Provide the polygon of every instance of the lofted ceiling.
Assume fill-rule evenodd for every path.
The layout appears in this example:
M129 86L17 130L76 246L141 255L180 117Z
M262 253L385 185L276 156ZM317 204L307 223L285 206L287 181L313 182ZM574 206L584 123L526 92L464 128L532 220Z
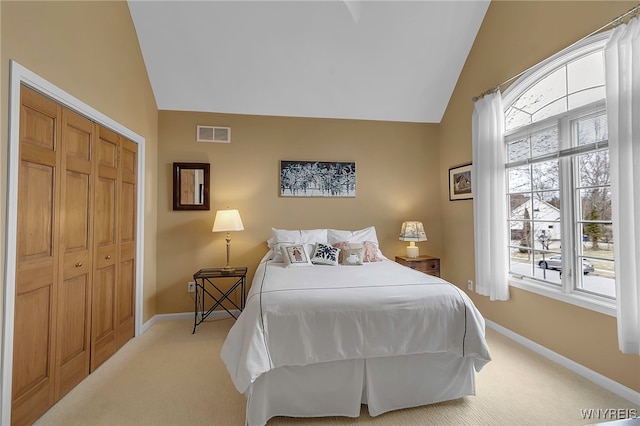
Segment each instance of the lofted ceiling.
M395 1L303 1L197 1L129 0L129 6L150 80L159 109L264 115L354 119L432 123L440 122L489 4L489 0Z

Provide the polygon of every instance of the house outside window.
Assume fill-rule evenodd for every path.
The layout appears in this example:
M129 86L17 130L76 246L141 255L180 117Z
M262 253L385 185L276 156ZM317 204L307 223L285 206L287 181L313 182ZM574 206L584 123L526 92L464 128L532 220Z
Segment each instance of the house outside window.
M548 59L514 83L504 94L506 159L505 172L507 192L506 196L510 283L529 289L542 289L544 294L584 306L584 303L612 307L615 301L614 243L612 233L611 196L609 170L607 114L605 102L604 47L608 34L604 33L585 40Z

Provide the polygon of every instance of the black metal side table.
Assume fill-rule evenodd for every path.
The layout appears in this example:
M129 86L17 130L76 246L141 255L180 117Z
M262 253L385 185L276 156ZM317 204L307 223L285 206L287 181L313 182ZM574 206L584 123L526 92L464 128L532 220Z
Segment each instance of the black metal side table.
M244 309L246 301L246 281L247 267L235 267L231 270L220 268L207 268L201 269L194 274L195 288L194 327L192 334L194 334L197 326L201 323L219 306L235 319L237 319L236 314L228 309L222 302L226 300L236 308L240 312ZM221 278L236 278L235 283L225 292L213 281ZM240 290L240 307L229 297L239 288ZM209 309L205 311L205 303L208 295L215 302Z

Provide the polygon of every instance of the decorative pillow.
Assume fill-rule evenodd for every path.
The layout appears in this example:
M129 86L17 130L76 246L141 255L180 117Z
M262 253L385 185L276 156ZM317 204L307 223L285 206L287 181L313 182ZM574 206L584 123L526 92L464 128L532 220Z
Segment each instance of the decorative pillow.
M298 244L294 245L281 245L281 254L286 268L295 267L312 266L312 264L307 253L306 247L302 244Z
M347 248L340 251L340 259L341 257L340 264L343 265L363 265L364 248L360 247L361 248Z
M336 247L321 243L317 243L311 260L313 264L327 265L336 266L338 265L338 257L341 250Z
M339 242L333 243L333 246L342 249L339 258L339 263L343 265L344 250L351 248L352 249L363 248L363 262L373 262L382 261L382 258L379 254L379 250L377 246L374 242L369 241L359 242L349 242L343 241Z
M340 242L332 243L333 247L339 248L340 250L338 261L341 265L343 261L344 251L344 250L353 248L355 249L360 248L364 248L363 243L352 243L344 241Z
M305 244L307 249L307 253L311 253L318 242L325 243L327 242L327 229L299 230L288 230L272 228L272 232L273 236L267 242L269 248L273 250L273 262L283 262L281 247L284 245Z
M377 244L371 241L363 242L364 253L364 257L363 262L375 262L382 261L382 257L379 248Z

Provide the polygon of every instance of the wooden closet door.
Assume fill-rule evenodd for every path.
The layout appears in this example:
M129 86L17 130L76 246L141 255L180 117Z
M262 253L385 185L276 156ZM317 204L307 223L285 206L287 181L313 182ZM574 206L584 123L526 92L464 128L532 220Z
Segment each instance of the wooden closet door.
M21 87L20 158L18 184L18 204L16 285L14 324L12 395L12 424L29 424L45 412L54 403L54 360L56 344L57 282L59 264L56 244L59 234L59 222L58 207L60 196L58 187L60 151L59 147L60 133L59 119L62 110L60 106L28 89Z
M116 289L117 295L117 348L119 348L134 336L135 328L135 316L136 246L137 174L137 145L132 142L121 137L120 183L120 193L119 204L120 212L119 221L120 263L119 281Z
M20 138L19 151L16 263L16 293L15 297L12 386L12 424L31 424L125 343L134 336L137 193L137 145L40 94L21 86Z
M89 374L90 356L91 309L93 221L92 205L93 181L92 145L94 138L94 124L89 120L67 109L63 109L62 119L61 198L61 217L60 264L61 274L58 291L58 328L56 398L58 400L67 393Z
M116 289L118 278L119 255L118 244L118 176L119 148L120 142L117 134L99 125L98 130L97 152L97 175L95 191L94 244L94 264L92 308L92 339L91 371L93 371L111 356L115 352L117 343L116 304Z

